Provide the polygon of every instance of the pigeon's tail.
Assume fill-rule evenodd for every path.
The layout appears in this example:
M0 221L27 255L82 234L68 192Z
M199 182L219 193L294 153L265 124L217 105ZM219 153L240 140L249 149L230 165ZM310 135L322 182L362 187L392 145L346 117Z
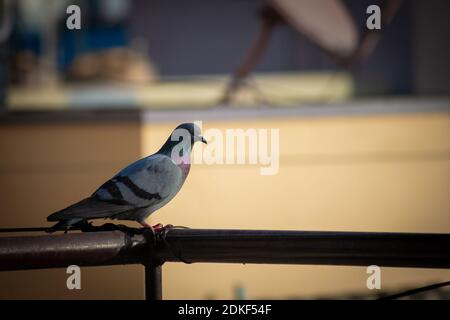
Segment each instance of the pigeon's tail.
M71 218L88 218L93 211L95 211L97 206L96 205L99 201L92 197L88 197L66 208L56 212L48 216L46 220L50 222L53 221L69 220Z
M95 197L88 197L62 210L55 212L47 217L47 221L60 221L49 229L54 231L59 230L64 230L69 228L69 227L89 219L107 218L118 214L130 211L134 208L128 204L120 204L104 201L101 200Z

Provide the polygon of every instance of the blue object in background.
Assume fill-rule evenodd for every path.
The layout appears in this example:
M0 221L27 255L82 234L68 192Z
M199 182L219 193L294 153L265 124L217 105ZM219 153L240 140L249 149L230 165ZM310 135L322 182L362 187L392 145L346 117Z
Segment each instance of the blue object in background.
M84 30L70 30L64 29L65 31L61 33L59 44L59 51L58 64L61 70L65 70L68 68L76 56L80 54L102 50L110 48L127 46L129 42L129 38L125 26L121 25L117 25L113 26L98 26Z
M246 292L245 287L241 284L239 284L234 287L234 299L237 300L246 300Z

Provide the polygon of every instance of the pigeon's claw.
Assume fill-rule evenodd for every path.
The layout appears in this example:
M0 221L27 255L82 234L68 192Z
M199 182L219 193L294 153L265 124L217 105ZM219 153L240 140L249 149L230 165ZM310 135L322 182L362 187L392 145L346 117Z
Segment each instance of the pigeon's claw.
M163 230L165 227L160 223L157 224L152 226L143 221L139 223L145 228L151 229L155 232L157 232Z
M151 227L155 233L162 233L165 234L163 235L168 234L166 233L175 227L171 224L168 224L164 226L163 224L159 223Z
M151 227L151 228L156 232L160 231L164 229L164 226L160 223L157 224Z

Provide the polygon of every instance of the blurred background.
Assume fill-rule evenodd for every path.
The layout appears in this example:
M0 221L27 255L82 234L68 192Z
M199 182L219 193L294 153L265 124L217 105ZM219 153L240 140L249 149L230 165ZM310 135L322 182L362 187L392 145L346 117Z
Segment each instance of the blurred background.
M199 228L414 232L450 232L450 19L450 2L443 0L370 1L366 0L190 0L0 0L0 228L46 226L47 215L91 194L97 187L129 163L155 152L179 122L201 120L204 128L280 129L280 171L274 176L261 176L257 165L195 165L180 195L150 218L150 222ZM163 268L164 299L369 298L379 293L366 289L366 267L208 264L167 264ZM67 290L65 269L6 272L0 273L0 299L143 299L143 268L139 266L117 266L113 267L82 268L82 290ZM382 268L382 291L390 292L450 279L450 270ZM381 8L381 30L367 30L367 6L375 4ZM80 29L67 28L73 13L66 11L70 4L80 8ZM429 293L421 298L450 298L448 289Z

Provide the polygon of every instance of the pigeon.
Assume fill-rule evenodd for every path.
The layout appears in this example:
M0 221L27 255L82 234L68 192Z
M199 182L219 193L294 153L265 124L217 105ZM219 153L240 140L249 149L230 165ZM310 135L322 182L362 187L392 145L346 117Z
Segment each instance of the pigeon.
M195 142L208 143L201 135L201 129L194 123L184 123L175 128L175 129L158 152L137 161L124 168L113 177L100 186L92 195L66 208L49 215L46 220L51 222L58 221L49 231L67 230L78 225L86 224L88 220L104 218L135 221L148 228L150 227L145 221L148 216L168 203L180 190L190 171L190 157L192 148Z

